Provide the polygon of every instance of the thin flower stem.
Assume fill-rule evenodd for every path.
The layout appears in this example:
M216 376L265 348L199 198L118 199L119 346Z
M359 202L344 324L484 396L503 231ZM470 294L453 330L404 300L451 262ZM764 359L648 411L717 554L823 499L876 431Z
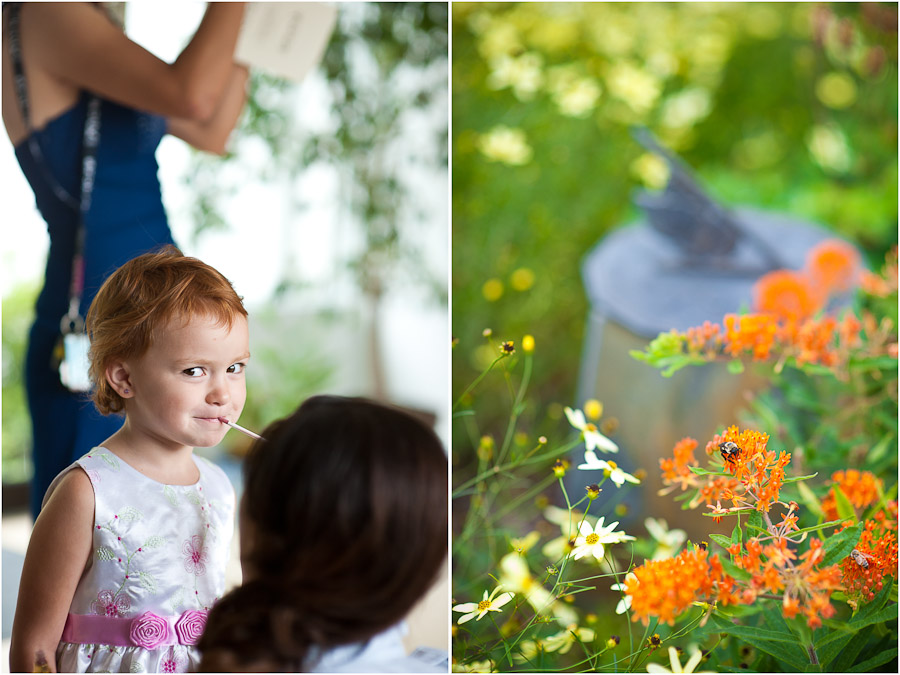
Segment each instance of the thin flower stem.
M480 382L493 368L496 364L507 357L507 354L501 354L470 384L458 398L452 409L455 410L459 405L467 394L475 388Z
M819 661L814 645L810 643L807 646L807 650L810 660L811 665L819 665Z
M528 386L531 376L533 359L530 355L526 355L522 380L520 384L518 392L513 402L513 406L504 440L498 458L500 462L504 461L514 434L515 428L519 417L521 404Z
M454 498L461 496L464 491L476 484L492 476L511 469L544 461L552 457L563 455L580 443L580 441L569 444L560 448L553 449L539 455L535 455L525 460L513 460L504 465L498 465L494 467L480 472L474 477L464 483L453 491L452 496Z

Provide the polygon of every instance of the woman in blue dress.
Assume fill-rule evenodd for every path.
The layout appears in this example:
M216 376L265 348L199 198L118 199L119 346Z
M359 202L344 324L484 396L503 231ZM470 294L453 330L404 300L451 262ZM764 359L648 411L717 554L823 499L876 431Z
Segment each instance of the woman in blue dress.
M36 204L47 224L50 241L44 284L36 304L36 317L30 331L25 370L27 397L32 422L34 476L31 488L31 511L36 516L44 492L55 475L95 444L112 434L122 423L121 417L101 417L85 394L71 392L62 384L54 360L61 334L61 319L68 312L78 225L83 222L83 284L79 313L83 317L104 279L128 259L173 241L162 202L155 151L164 133L173 134L199 149L221 154L244 105L247 70L232 61L245 3L210 3L196 33L173 64L167 64L128 39L102 3L35 3L3 3L2 117L22 170L34 192ZM81 218L78 206L82 172L82 142L89 101L94 95L100 100L100 133L90 207ZM25 87L16 88L16 51ZM10 29L17 30L18 50L11 51Z

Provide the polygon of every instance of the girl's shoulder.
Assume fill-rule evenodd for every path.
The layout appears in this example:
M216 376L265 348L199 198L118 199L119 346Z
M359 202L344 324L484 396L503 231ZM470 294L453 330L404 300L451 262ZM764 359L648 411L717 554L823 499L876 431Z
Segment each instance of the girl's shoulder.
M200 483L206 485L210 488L233 496L234 490L232 483L225 471L219 466L210 460L194 454L194 460L200 472Z

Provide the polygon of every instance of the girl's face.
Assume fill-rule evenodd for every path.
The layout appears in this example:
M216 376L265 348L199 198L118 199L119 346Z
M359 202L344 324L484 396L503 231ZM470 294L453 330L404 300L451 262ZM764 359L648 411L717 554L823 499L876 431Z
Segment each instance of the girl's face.
M239 315L235 317L230 330L211 317L199 315L186 322L175 322L166 328L141 357L125 361L123 365L127 371L129 393L125 394L127 426L146 440L167 448L192 447L210 447L220 442L229 428L217 420L219 416L235 422L241 413L246 399L245 369L249 356L248 328L246 318Z

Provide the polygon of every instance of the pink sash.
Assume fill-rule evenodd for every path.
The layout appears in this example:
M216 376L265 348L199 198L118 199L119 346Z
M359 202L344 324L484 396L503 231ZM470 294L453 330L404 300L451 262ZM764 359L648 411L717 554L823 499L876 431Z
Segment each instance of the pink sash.
M171 617L161 617L151 612L146 612L135 618L108 617L101 615L83 615L69 614L61 638L62 642L81 644L100 644L151 649L179 644L186 645L194 645L199 639L205 627L207 612L203 610L187 610L179 616Z

